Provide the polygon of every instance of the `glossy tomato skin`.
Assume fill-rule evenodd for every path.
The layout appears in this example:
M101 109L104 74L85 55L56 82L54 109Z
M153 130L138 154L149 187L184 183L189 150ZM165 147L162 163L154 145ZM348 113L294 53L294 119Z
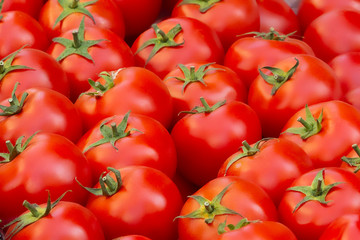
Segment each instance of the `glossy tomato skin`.
M313 51L309 45L302 41L294 38L287 37L284 41L272 40L268 40L260 38L248 37L243 37L234 42L225 54L224 65L235 71L244 81L249 88L252 81L259 75L258 68L264 66L270 66L283 59L299 54L307 54L314 55Z
M84 153L91 165L95 178L98 179L101 173L106 171L107 167L120 168L132 165L138 165L151 167L159 170L165 173L168 177L172 178L175 173L177 160L175 146L169 132L157 121L152 118L143 115L131 113L129 116L126 132L130 130L130 135L116 141L115 145L116 149L109 143L103 144L99 146L91 148ZM104 120L109 127L113 122L118 126L123 119L125 115L117 115L107 118L97 124L81 137L77 144L83 152L87 147L103 138L99 127ZM132 128L139 130L137 131L131 131Z
M354 51L360 51L360 42L357 40L360 36L360 12L352 10L334 10L322 15L312 22L306 29L304 36L304 41L311 46L314 51L316 56L327 62L331 61L335 57L341 54Z
M63 10L62 6L58 2L58 0L48 0L41 9L39 16L39 21L47 33L49 39L60 36L63 33L67 31L77 29L80 23L85 15L85 26L96 26L102 28L107 29L113 32L119 36L119 37L124 38L125 34L125 26L124 21L121 10L116 3L112 0L99 0L92 4L84 7L89 11L93 17L94 21L88 16L81 13L72 13L65 18L54 26L56 20ZM80 0L80 2L88 2L84 0ZM73 1L69 1L70 4Z
M83 206L74 202L60 201L51 211L49 215L40 219L36 222L27 226L10 239L17 240L25 239L34 240L59 239L69 239L100 240L104 240L104 233L98 220L93 213ZM8 231L9 233L15 225L11 225ZM43 203L40 207L47 207Z
M302 193L293 191L287 191L284 195L281 201L278 209L280 221L290 228L295 233L299 240L314 240L319 238L329 224L339 217L351 213L358 213L360 209L360 182L352 172L336 167L324 168L323 174L325 186L337 182L342 182L330 190L325 199L329 203L323 204L313 200L304 203L293 213L295 206L306 196ZM314 169L304 174L296 179L291 186L310 186L315 176L321 169Z
M127 235L129 236L124 236L115 238L112 240L151 240L151 239L144 236L138 235Z
M26 47L38 49L45 51L50 44L45 31L38 21L26 13L21 11L10 11L1 13L2 18L0 22L0 36L4 36L0 40L0 59L1 59L13 52L26 45Z
M220 40L215 31L205 24L198 20L184 17L180 17L176 18L168 18L158 23L158 26L165 34L179 23L183 31L179 32L173 40L177 43L185 42L182 46L164 48L159 51L145 65L145 63L148 58L153 47L153 45L148 46L136 54L137 50L148 40L156 37L154 29L150 28L141 33L131 46L132 51L135 55L135 62L137 66L144 67L152 71L162 78L179 64L185 64L191 62L216 62L220 64L222 63L224 55L224 50L220 41Z
M201 186L217 176L217 173L221 165L226 159L226 158L237 150L243 140L247 140L250 143L255 142L261 138L261 128L260 123L256 114L249 106L244 103L237 101L232 101L222 106L210 113L188 114L177 122L171 132L177 151L178 167L179 172L187 179L196 185Z
M357 212L353 214L346 214L336 219L325 229L323 233L320 237L319 240L327 240L348 239L354 239L358 238L359 235L360 237L360 216Z
M124 67L134 66L134 62L133 55L129 47L124 40L109 30L97 27L85 27L85 32L84 36L85 40L92 40L107 39L89 48L88 52L94 61L92 61L82 56L75 54L70 55L60 61L61 66L66 73L71 87L70 98L74 103L82 92L89 90L88 78L95 80L98 78L98 74L103 71L112 71ZM65 47L58 43L53 42L48 48L47 52L56 59L64 51ZM61 37L73 40L72 30L62 34Z
M171 16L174 17L188 17L200 20L215 30L215 31L220 38L224 48L227 49L232 43L236 41L239 35L250 32L259 30L260 24L259 8L255 0L247 0L243 1L233 0L225 0L217 2L209 9L205 12L200 12L199 5L193 4L188 4L178 5L184 0L179 0L173 10Z
M151 117L157 120L167 128L169 127L172 120L172 116L173 102L170 94L164 82L154 73L146 69L138 67L127 67L115 71L114 83L114 87L105 92L102 96L96 97L83 94L76 100L75 105L82 117L85 130L87 130L91 128L101 120L107 117L119 114L124 114L129 111ZM96 80L105 85L105 81L102 77ZM90 87L89 92L94 92L94 89Z
M2 12L15 11L20 11L24 12L28 14L37 20L40 10L46 1L47 0L25 0L27 1L21 0L12 0L10 1L4 1L2 9Z
M289 78L272 96L272 91L273 85L269 84L260 74L256 77L250 86L248 96L248 103L256 112L262 123L263 137L278 137L283 127L290 117L307 104L309 105L332 100L339 99L341 95L341 91L339 83L333 69L326 63L319 58L311 55L304 54L286 58L269 67L275 67L287 72L296 64L297 59L299 64L291 78ZM270 76L273 75L263 69L264 73Z
M86 206L97 216L102 226L107 239L133 234L143 235L154 240L161 240L176 239L176 224L172 221L179 213L182 205L182 201L179 191L174 183L163 173L155 169L143 166L131 166L119 169L123 181L122 186L119 191L110 197L91 195ZM99 183L94 186L99 188Z
M226 172L227 166L231 160L244 152L240 150L229 157L227 159L220 168L218 173L218 177L225 176L237 176L253 182L263 188L271 198L275 205L278 205L286 189L289 187L293 180L313 168L313 164L309 157L297 144L285 139L273 138L265 141L259 145L259 152L251 156L246 156L233 163Z
M16 83L18 82L17 92L25 91L27 89L35 87L42 87L54 90L69 98L70 94L70 86L65 72L57 61L49 54L41 50L30 48L24 48L17 53L11 65L13 66L20 65L26 66L32 69L22 69L10 71L1 79L0 90L0 101L11 97L11 94Z
M217 231L218 229L218 225L226 220L227 224L232 224L236 225L244 216L250 220L277 221L277 216L276 209L274 204L264 190L255 184L240 178L232 176L223 177L214 179L208 182L192 195L197 196L201 196L209 200L211 200L226 187L229 186L223 197L220 201L221 205L234 211L242 215L232 214L217 215L212 223L209 224L205 223L205 218L181 218L177 219L178 225L179 240L198 239L196 240L216 239L219 235ZM199 202L192 198L188 198L181 210L180 215L186 215L200 208Z
M60 135L52 133L37 133L31 140L25 150L8 163L0 163L0 171L2 178L0 185L0 194L7 197L0 199L1 206L6 206L0 208L0 218L6 223L12 220L24 211L22 204L25 199L32 203L45 203L48 195L47 190L49 190L53 199L58 199L66 190L72 190L72 192L66 194L63 199L81 204L85 204L88 197L88 192L81 188L75 180L75 177L85 184L92 184L91 168L86 158L78 147L66 138ZM26 137L23 143L28 139ZM9 151L1 151L4 153Z
M295 127L303 127L297 120L300 116L304 119L306 119L306 115L304 107L292 116L284 126L282 133L278 138L285 138L298 144L310 157L315 167L341 166L341 157L351 151L351 145L360 141L360 128L359 124L360 118L360 112L353 106L342 101L334 100L311 105L308 108L316 120L323 109L323 115L322 128L320 132L304 140L299 135L291 133L285 132L288 128Z

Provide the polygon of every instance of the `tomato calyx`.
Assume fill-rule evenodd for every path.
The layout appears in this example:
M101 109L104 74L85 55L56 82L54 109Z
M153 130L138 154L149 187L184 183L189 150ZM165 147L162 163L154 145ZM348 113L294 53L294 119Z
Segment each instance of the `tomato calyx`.
M296 62L294 66L288 71L286 72L281 69L268 66L263 67L258 69L259 73L264 80L268 83L273 86L271 93L272 96L276 94L277 90L286 82L292 77L296 70L299 64L299 60L295 57ZM266 75L262 70L262 69L266 69L270 71L273 75Z
M182 31L182 28L180 24L177 24L166 34L159 28L157 24L153 24L152 27L155 32L156 36L157 37L148 40L143 43L135 53L135 55L150 45L154 45L153 49L151 50L150 54L146 60L145 65L146 66L149 61L154 57L157 52L163 48L168 47L177 47L183 45L185 41L184 41L180 43L175 42L174 38Z
M354 173L357 173L360 169L360 149L358 145L357 144L353 144L352 147L356 153L359 157L350 158L345 156L344 156L340 159L345 162L352 167L356 167L354 171Z
M306 196L299 202L298 202L293 211L293 213L303 204L309 201L317 201L325 205L331 201L326 201L326 197L330 190L334 187L338 185L344 183L342 182L337 182L327 185L325 185L324 180L324 168L317 173L310 186L297 186L288 188L287 191L294 191L303 193Z
M214 218L218 215L233 214L242 216L241 215L241 214L222 205L221 206L221 201L224 195L230 186L232 184L229 184L218 194L211 200L209 200L203 197L198 195L192 195L187 197L192 198L198 202L200 206L198 209L186 215L182 215L175 217L175 219L180 218L205 219L204 220L206 224L211 224L214 220Z
M194 108L189 111L182 111L178 114L182 113L195 114L206 113L210 113L214 111L225 104L226 102L226 100L220 101L216 103L212 106L209 105L203 97L200 97L200 100L203 105L203 107L199 106L195 106Z
M178 6L190 4L194 4L199 5L199 11L202 13L204 13L214 6L216 3L222 1L220 0L183 0L182 2L178 4Z
M0 108L3 112L0 113L0 116L9 116L14 115L22 111L22 109L24 105L25 100L29 94L26 92L23 93L20 102L17 97L15 93L19 82L17 82L14 86L14 88L11 95L11 98L7 99L10 104L10 106L8 106L0 105Z
M94 64L94 61L88 51L89 48L99 43L99 42L106 41L106 39L92 40L85 40L84 35L85 31L84 16L79 26L78 30L75 30L72 32L73 36L73 40L68 39L60 37L55 37L52 41L60 44L64 46L65 47L64 51L55 59L59 62L70 55L75 54L79 55L87 59L92 61Z
M46 208L41 207L35 203L31 204L26 199L23 203L23 206L29 210L30 212L24 214L18 217L4 226L3 228L5 228L16 223L16 226L8 233L6 233L5 239L9 240L20 231L27 226L34 223L40 219L47 216L51 211L60 201L65 195L68 192L72 190L68 190L60 196L57 200L52 203L51 202L50 193L48 190L48 196Z
M130 130L126 131L125 131L127 127L129 114L131 114L129 110L124 116L122 120L118 126L116 126L116 123L111 123L110 126L104 125L106 124L108 120L103 121L100 126L100 131L103 137L103 138L96 142L91 144L85 148L83 152L85 153L86 152L91 148L107 143L109 143L114 147L117 152L118 148L115 147L115 142L120 139L126 137L130 135L132 131L136 131L142 133L141 131L135 128L131 128Z
M17 139L14 146L9 139L8 141L7 139L6 144L8 151L8 153L0 153L0 157L4 158L4 160L1 160L0 163L8 163L12 161L17 156L25 150L28 146L33 137L38 133L36 132L32 135L22 144L23 138L26 136L22 136Z
M54 23L53 28L61 21L68 16L73 13L80 13L84 14L92 19L92 20L95 24L95 20L92 15L86 8L86 6L91 5L97 2L99 0L95 0L84 2L80 2L80 0L58 0L58 2L61 6L63 9L63 10L59 16L57 18Z
M121 189L122 185L122 181L120 171L114 168L110 167L108 167L109 172L104 176L105 172L104 172L100 175L99 180L100 188L91 188L83 186L77 179L75 179L79 184L82 187L88 191L96 196L104 196L109 197L115 194ZM110 176L110 172L113 172L115 175L115 179Z
M238 36L251 35L255 35L254 38L261 38L267 40L284 41L289 37L293 35L296 31L290 33L285 35L282 35L278 32L272 27L269 30L269 32L255 32L257 31L250 32L243 34L242 34Z
M306 116L306 120L305 120L301 117L300 117L296 120L301 123L304 127L296 128L290 128L285 131L286 132L300 135L300 137L304 140L314 135L315 135L321 131L322 127L323 110L322 110L318 119L315 119L313 115L311 113L308 107L308 105L305 106Z
M227 228L231 231L239 229L248 225L252 223L261 222L258 220L254 220L250 221L246 218L242 218L236 225L231 224L227 224L227 222L226 220L218 225L218 232L219 234L223 234L227 232L229 232L225 229Z
M96 81L96 82L91 79L88 79L88 82L90 85L95 91L84 92L79 95L86 95L96 97L101 97L109 90L114 87L114 79L118 72L124 68L121 68L114 72L108 72L104 71L99 74L99 77L103 78L105 80L105 84L101 84L100 82Z
M4 1L5 0L1 0L0 3L0 22L2 20L3 16L1 12L2 12L2 9Z

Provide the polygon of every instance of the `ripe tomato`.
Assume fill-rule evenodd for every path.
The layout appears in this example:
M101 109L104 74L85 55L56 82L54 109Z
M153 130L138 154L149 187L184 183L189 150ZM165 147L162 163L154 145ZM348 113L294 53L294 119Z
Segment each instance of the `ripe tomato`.
M290 228L296 235L299 240L317 240L329 224L339 217L349 213L358 213L360 210L360 183L356 176L351 171L336 167L327 167L329 168L315 169L310 171L295 179L291 186L284 195L281 201L278 209L280 221Z
M34 18L37 19L41 8L46 1L47 0L25 0L27 1L21 0L2 0L3 4L2 12L13 11L20 11L24 12L28 14Z
M120 237L118 237L111 240L152 240L149 238L144 236L138 235L129 235Z
M256 0L244 0L240 1L236 0L214 0L216 1L179 0L175 7L173 9L171 16L174 17L187 17L199 20L211 27L219 36L224 48L227 49L238 37L238 35L253 31L258 31L260 26L260 22L259 9Z
M357 239L360 235L360 215L359 213L355 213L353 214L346 214L337 218L331 223L328 226L320 237L319 240L327 240L348 239Z
M135 56L135 61L137 66L144 67L152 71L162 78L179 64L185 64L191 62L213 62L222 63L224 55L224 50L219 38L214 30L200 21L195 19L183 17L177 18L168 18L154 25L149 29L140 34L134 42L131 48Z
M360 179L360 171L359 173L360 167L360 149L357 143L352 145L352 150L341 158L342 162L340 166L342 168L344 168L350 171L355 173L358 178Z

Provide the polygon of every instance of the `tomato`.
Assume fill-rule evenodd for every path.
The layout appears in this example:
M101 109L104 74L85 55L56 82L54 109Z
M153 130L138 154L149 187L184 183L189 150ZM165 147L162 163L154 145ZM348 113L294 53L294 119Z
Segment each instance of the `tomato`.
M358 178L360 179L360 171L359 173L360 167L360 150L358 144L353 144L352 146L352 150L348 153L341 157L342 162L340 166L342 168L344 168L355 173Z
M264 137L278 137L283 127L290 117L307 104L310 105L321 102L339 99L341 95L340 86L333 70L330 66L320 59L311 55L307 55L303 54L290 57L284 59L271 66L263 66L259 69L260 75L254 79L249 89L248 98L248 105L253 108L261 120Z
M334 10L322 15L312 22L306 29L304 36L304 41L311 46L314 51L316 56L327 62L331 61L335 57L341 54L360 50L360 42L357 40L360 36L360 12L352 10Z
M68 97L70 94L70 86L65 72L57 61L50 55L38 49L26 48L22 48L12 53L2 60L4 63L0 69L0 80L1 78L0 87L0 100L11 97L11 94L15 84L19 83L17 91L22 91L34 87L45 87L56 91Z
M340 166L341 164L341 157L348 153L351 149L351 145L354 143L360 142L360 112L353 106L342 101L337 100L334 100L311 105L300 110L292 116L284 126L283 131L279 138L285 138L298 144L310 157L315 167Z
M92 0L94 1L86 0L47 0L41 9L39 17L39 21L47 33L49 39L60 36L63 33L67 31L77 29L85 15L85 26L94 26L112 31L120 37L123 38L125 35L125 25L121 10L113 0Z
M73 35L73 31L68 31L64 33L58 38L54 39L47 52L59 62L66 73L71 87L70 94L70 98L74 103L82 92L89 90L88 78L97 79L100 72L105 71L110 71L118 69L122 67L134 66L133 55L129 47L124 40L112 32L106 29L98 27L84 27L84 21L82 21L77 31Z
M251 143L255 142L261 138L261 127L257 116L253 109L244 103L237 101L232 101L228 103L221 101L210 107L202 97L201 101L204 107L199 107L193 110L193 114L188 114L178 121L174 126L171 132L177 151L178 167L179 172L187 179L196 185L201 186L217 176L217 173L221 165L226 159L230 155L235 152L243 140L247 140Z
M0 194L7 198L0 198L0 217L5 223L13 219L23 212L22 204L25 199L29 201L41 203L46 201L47 190L51 191L52 196L58 197L69 189L73 191L67 194L64 199L70 201L85 204L89 194L76 183L75 177L87 184L93 184L90 165L87 160L79 148L73 143L63 136L52 133L37 133L35 136L27 138L20 137L17 141L11 141L7 144L10 148L6 151L2 151L2 158L0 162L0 172L1 176L0 189ZM11 146L16 148L12 150Z
M356 176L351 172L337 167L328 167L321 169L315 169L310 171L295 179L291 186L284 195L281 201L278 209L280 221L290 228L296 235L299 240L307 240L318 239L331 222L343 215L350 213L358 213L360 209L360 183Z
M37 49L43 50L45 51L50 43L47 38L45 30L42 27L33 17L24 12L20 11L10 11L1 13L1 2L0 4L0 36L2 36L0 39L0 59L6 56L24 46Z
M256 0L245 0L241 1L235 0L222 0L224 1L217 0L213 1L185 0L179 0L177 4L173 9L171 16L174 17L188 17L200 20L212 28L218 34L225 49L227 49L238 37L238 35L253 31L258 31L260 26L260 22L259 9Z
M119 168L131 165L141 165L155 168L163 172L171 178L174 176L176 168L176 152L174 143L168 131L157 121L149 117L142 115L129 113L122 115L117 115L105 119L96 125L85 134L82 137L77 144L84 153L91 165L94 175L97 179L103 171L106 171L107 167Z
M324 231L322 235L320 236L319 240L327 240L348 239L354 239L358 238L359 235L360 237L360 215L359 213L355 213L353 214L346 214L337 218L331 223L329 225Z
M119 69L110 73L102 72L99 79L94 82L89 90L83 94L76 100L75 105L82 117L85 130L88 130L101 120L105 118L118 114L124 114L130 110L134 113L145 115L156 119L166 127L169 127L172 120L172 114L173 104L169 91L166 86L158 76L149 70L138 67L128 67ZM101 86L96 86L96 84L101 84Z
M232 176L217 178L210 181L203 186L190 197L183 206L179 216L177 217L178 225L179 240L195 239L200 240L217 239L219 235L217 230L219 225L226 220L228 223L235 224L244 217L250 220L264 220L277 221L277 215L275 206L265 191L255 184L240 178Z
M99 222L92 212L80 204L66 201L60 201L62 196L51 204L50 195L49 196L48 202L40 205L30 203L26 201L24 205L28 210L15 220L15 221L9 228L6 233L6 239L18 240L23 239L35 240L58 239L73 239L96 240L104 240L104 234Z
M182 205L181 197L179 191L174 183L165 174L158 170L149 167L141 166L131 166L119 169L109 169L111 172L101 176L93 191L95 195L91 195L86 206L91 211L95 214L99 220L105 233L106 239L112 239L116 237L134 234L142 235L155 240L156 239L163 240L176 239L176 226L173 220L179 213ZM101 193L104 191L99 188L101 181L103 185L102 189L105 189L105 182L109 190L105 190L107 195Z
M258 70L259 66L270 66L283 59L294 56L297 54L307 54L314 55L313 51L309 45L302 41L288 36L280 35L275 29L271 29L268 33L261 33L256 37L243 37L234 42L225 54L224 65L235 71L243 80L248 88L251 83L259 74Z
M46 0L25 0L27 1L21 0L2 0L3 4L3 12L12 11L20 11L24 12L28 14L37 20L39 12Z
M119 237L112 239L115 240L151 240L151 239L144 236L138 235L129 235L127 236Z
M285 191L290 185L295 178L312 169L313 165L309 157L297 144L285 139L273 138L275 139L263 139L250 146L245 140L241 149L227 158L220 168L218 173L218 177L225 176L237 176L253 182L263 188L277 206L281 198Z
M224 56L224 50L219 38L214 30L200 21L195 19L183 17L177 18L169 18L152 25L152 28L146 30L138 36L132 45L131 49L135 55L135 61L137 66L144 67L152 71L162 78L179 64L183 64L200 61L207 62L216 62L221 64Z
M165 76L163 80L168 88L174 103L173 112L173 121L172 126L184 115L179 113L182 111L189 111L194 106L201 104L200 97L204 97L210 105L212 105L224 99L228 102L235 100L243 102L247 102L247 89L239 76L229 68L219 64L213 63L202 64L200 63L190 63L184 65L180 64Z

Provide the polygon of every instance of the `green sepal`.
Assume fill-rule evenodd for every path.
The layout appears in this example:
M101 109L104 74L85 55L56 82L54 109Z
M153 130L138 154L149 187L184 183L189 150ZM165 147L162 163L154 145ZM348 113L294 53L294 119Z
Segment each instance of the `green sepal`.
M182 93L184 93L185 89L190 83L199 82L206 86L206 84L203 78L209 71L217 70L221 71L225 71L224 69L218 68L207 68L211 65L215 63L210 63L202 65L201 65L196 71L194 66L190 66L188 69L185 65L181 64L177 65L183 73L184 74L184 78L170 76L165 79L165 82L167 79L174 78L180 81L184 82L182 89Z
M99 74L99 77L103 78L105 80L105 84L101 84L100 82L96 81L96 82L91 79L88 79L88 81L90 85L95 91L84 92L79 95L86 95L95 97L99 97L103 96L106 92L115 86L114 81L114 75L108 72L104 71Z
M11 162L14 158L24 151L28 146L30 142L33 138L38 132L38 131L31 135L22 145L23 138L26 136L22 136L17 139L14 146L8 139L6 142L5 142L8 149L8 153L0 153L0 157L4 158L4 160L1 160L0 163L7 163Z
M2 20L3 16L2 14L1 14L4 1L5 0L1 0L0 3L0 22ZM0 220L0 222L1 222L1 221Z
M86 147L83 152L87 152L89 149L106 143L110 143L115 149L116 150L118 150L115 145L116 141L122 138L129 136L131 133L131 131L136 131L142 133L141 131L135 128L131 128L131 129L125 132L128 123L128 119L130 112L129 110L124 116L124 117L118 126L116 126L116 123L112 123L111 126L104 125L106 124L108 120L103 121L100 126L100 131L103 137L103 138L96 142Z
M205 219L204 220L206 224L211 224L214 220L214 218L218 215L224 215L228 214L235 215L240 215L241 217L241 214L222 205L221 206L221 201L224 195L228 189L231 185L232 184L229 184L218 194L211 200L209 200L203 197L198 195L192 195L187 197L192 198L198 202L200 206L198 209L186 215L182 215L175 217L174 221L175 220L179 218Z
M145 63L145 67L147 64L155 54L163 48L168 47L177 47L184 44L184 41L180 43L175 43L174 39L178 33L182 31L181 25L179 24L175 25L172 29L171 28L167 34L166 34L156 25L158 24L153 24L152 27L154 29L156 36L155 38L150 39L143 43L135 53L135 55L137 54L145 48L150 45L154 45L154 46L149 55Z
M293 213L303 204L309 201L317 201L325 205L331 201L326 201L326 197L330 190L334 187L338 185L344 183L342 182L336 182L332 184L326 185L325 186L323 172L324 174L324 168L317 173L310 186L296 186L288 188L287 191L294 191L303 193L306 196L299 202L298 202L293 211Z
M85 30L84 17L81 22L78 29L73 31L73 40L68 39L60 37L53 38L53 40L52 41L60 44L64 46L65 47L64 51L55 59L59 62L65 58L73 54L77 54L87 59L92 61L94 64L94 61L88 51L89 48L103 41L107 41L106 39L92 40L85 40Z
M225 218L225 221L220 223L218 226L218 234L223 234L227 232L226 229L227 228L231 231L239 229L248 225L252 223L261 222L258 220L254 220L250 221L246 218L242 218L236 225L231 224L227 224L227 220Z
M16 90L19 83L18 81L16 84L15 82L14 88L11 95L11 98L7 99L10 104L10 106L0 105L0 108L3 112L0 113L0 116L11 116L16 114L22 111L23 106L26 98L27 98L28 94L27 92L26 92L23 93L20 102L16 96Z
M108 172L105 176L103 175L107 172L104 172L100 175L99 180L100 188L91 188L83 186L79 181L75 178L79 185L88 191L96 196L104 196L109 197L115 194L121 189L122 185L122 180L121 176L120 171L114 168L110 167L106 168L115 174L115 179L114 179L110 176L110 172Z
M68 190L60 196L57 200L52 203L51 202L50 193L48 190L48 196L46 208L43 208L36 204L30 204L26 199L23 203L23 206L27 208L30 212L24 214L15 219L4 226L3 228L6 228L16 223L16 225L11 231L6 233L5 240L9 240L13 237L19 232L27 226L34 223L40 219L47 216L51 211L60 201L65 195L66 193L71 191L72 190Z
M245 33L237 36L252 35L256 35L253 37L257 38L261 38L267 40L284 41L289 37L295 34L297 32L295 31L285 35L282 35L278 32L272 27L270 27L269 32L256 32L256 31Z
M283 132L283 133L287 132L288 133L298 134L304 140L314 135L315 135L321 131L322 127L323 109L321 112L318 119L315 119L308 107L308 105L305 106L306 116L306 120L305 120L300 117L296 120L299 122L303 125L303 127L295 128L290 128Z
M359 157L349 158L345 156L344 156L340 159L345 162L352 167L356 167L354 171L354 173L357 173L360 169L360 149L358 145L357 144L353 144L352 147L356 153Z
M81 2L78 0L58 0L58 2L61 6L63 9L63 10L59 16L57 18L53 26L54 29L56 25L65 18L73 13L80 13L84 14L92 19L92 20L95 24L95 20L92 15L86 8L88 6L93 4L97 2L98 0L87 1L85 2Z
M260 76L268 83L273 86L271 93L272 96L275 95L276 91L286 82L292 77L296 70L299 64L299 60L295 57L296 62L294 66L287 72L284 71L278 68L270 67L269 66L263 67L258 69ZM271 71L272 75L266 75L263 71L262 73L262 69L266 69L270 71Z
M222 1L220 0L183 0L182 2L178 4L178 6L190 4L194 4L199 5L199 11L202 13L204 13L214 6L216 3Z
M212 106L209 106L209 105L203 97L201 97L200 100L203 105L203 107L199 106L195 106L194 108L189 111L181 111L179 114L183 113L194 114L206 113L210 113L214 111L225 104L226 102L226 100L220 101L216 103Z
M21 70L28 69L33 70L33 68L27 66L21 65L12 65L12 63L15 57L23 48L27 46L28 45L24 45L24 46L0 60L0 82L9 72L17 70Z

